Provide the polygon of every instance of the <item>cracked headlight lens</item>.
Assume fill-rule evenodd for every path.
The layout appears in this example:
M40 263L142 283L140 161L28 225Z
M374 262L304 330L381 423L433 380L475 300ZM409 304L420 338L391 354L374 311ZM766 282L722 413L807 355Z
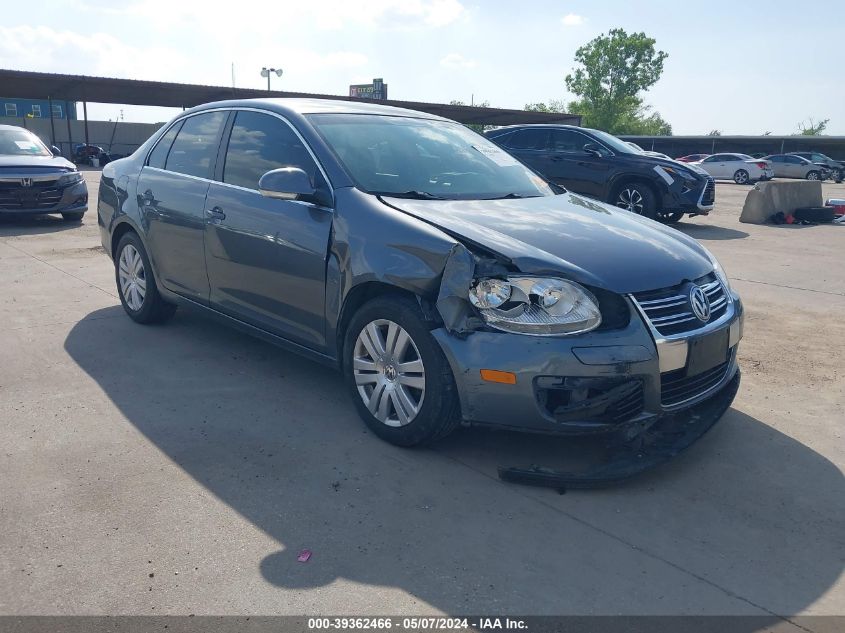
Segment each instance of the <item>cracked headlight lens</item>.
M498 308L508 301L511 296L512 290L510 282L498 279L483 279L477 281L472 287L469 294L470 303L477 308L482 309Z
M469 293L470 302L478 309L482 318L489 326L503 331L542 336L567 335L583 333L594 329L601 324L601 315L597 300L586 288L568 280L553 278L521 276L510 276L507 280L495 279L479 279L474 282Z

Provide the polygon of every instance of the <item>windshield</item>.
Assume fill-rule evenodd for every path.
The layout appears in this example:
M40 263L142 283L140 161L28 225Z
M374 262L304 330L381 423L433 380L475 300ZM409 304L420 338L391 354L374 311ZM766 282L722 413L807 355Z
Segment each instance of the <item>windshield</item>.
M369 193L429 199L485 199L547 196L555 194L545 181L496 145L460 124L436 120L376 115L314 114L308 118L342 163L359 188Z
M28 131L23 129L0 129L0 155L31 156L52 156L52 152L35 135Z
M642 150L639 147L632 143L625 142L614 136L605 132L598 130L589 129L588 131L595 136L615 153L634 154L641 154Z

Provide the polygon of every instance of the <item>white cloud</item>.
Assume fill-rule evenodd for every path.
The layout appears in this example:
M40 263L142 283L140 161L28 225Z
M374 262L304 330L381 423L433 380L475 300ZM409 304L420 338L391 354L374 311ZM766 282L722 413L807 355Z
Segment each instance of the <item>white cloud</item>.
M579 26L583 24L586 20L584 17L573 13L571 13L564 16L561 21L564 26Z
M251 33L276 33L281 29L288 29L297 24L307 24L312 28L331 30L355 28L404 29L426 27L436 28L446 26L466 16L468 11L459 0L323 0L318 2L304 3L300 0L239 0L238 15L247 17L237 22L237 31ZM94 13L120 14L146 20L159 30L181 29L187 26L224 33L232 28L232 12L210 9L207 0L137 0L122 7L118 5L107 7L93 4L94 0L89 0L83 7Z
M440 65L447 68L454 69L471 69L477 66L476 61L467 58L457 53L450 53L440 60Z
M0 27L0 67L50 72L78 74L84 68L84 74L158 80L175 79L188 62L182 54L172 49L152 46L141 49L128 45L109 34L94 32L82 34L67 30L55 30L49 27L24 25L13 27Z

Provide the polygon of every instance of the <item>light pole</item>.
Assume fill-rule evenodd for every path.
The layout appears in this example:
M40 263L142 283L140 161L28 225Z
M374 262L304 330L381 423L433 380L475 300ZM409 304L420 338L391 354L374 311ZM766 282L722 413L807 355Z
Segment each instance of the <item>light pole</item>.
M279 77L281 77L284 71L281 69L262 67L260 75L267 78L267 87L268 93L271 89L270 84L270 78L272 73L274 73Z

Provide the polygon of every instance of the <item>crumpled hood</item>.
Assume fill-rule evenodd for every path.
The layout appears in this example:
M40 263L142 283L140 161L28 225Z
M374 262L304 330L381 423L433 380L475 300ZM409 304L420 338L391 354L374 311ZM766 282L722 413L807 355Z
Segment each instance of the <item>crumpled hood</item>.
M627 293L663 288L700 277L712 271L713 267L703 247L695 240L672 228L602 203L568 192L561 195L523 199L448 201L383 198L385 203L433 225L470 245L474 244L507 258L521 271L527 273L564 273L568 278L619 293Z
M75 165L66 159L61 157L45 156L29 156L7 155L0 155L0 169L17 168L40 168L44 170L51 169L72 170L76 169Z

